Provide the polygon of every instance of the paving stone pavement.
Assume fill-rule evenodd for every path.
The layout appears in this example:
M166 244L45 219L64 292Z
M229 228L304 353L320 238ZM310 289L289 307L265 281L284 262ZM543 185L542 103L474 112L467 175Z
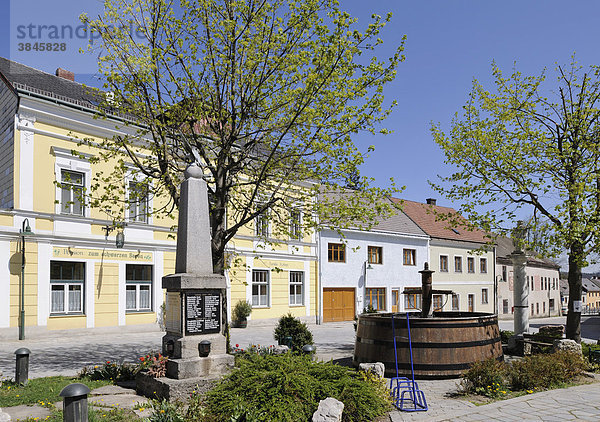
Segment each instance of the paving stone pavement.
M465 400L447 397L447 393L456 390L457 380L419 380L419 387L424 391L429 407L429 411L411 413L395 411L389 414L389 422L408 421L518 421L600 421L600 383L542 392L481 406L477 406ZM50 338L33 340L0 342L0 370L6 378L14 375L14 350L20 347L27 347L32 351L30 371L30 378L53 375L75 375L83 366L95 364L108 360L135 361L140 356L150 351L159 349L162 331L137 333L130 332L80 336L68 338ZM332 360L346 364L350 363L354 339L354 330L352 322L320 325L309 324L317 347L317 357L323 360ZM245 329L232 329L231 343L246 347L251 344L274 345L272 325L266 326L250 326ZM130 407L139 399L132 397L131 391L122 391L122 400ZM96 399L102 403L118 404L120 399L106 393L104 398ZM10 409L1 409L0 422L7 420Z
M411 421L471 421L475 422L492 421L512 422L529 421L600 421L600 382L567 388L541 392L479 406L472 403L447 397L446 392L455 391L456 380L442 380L438 381L419 381L419 386L424 392L430 409L425 412L405 412L395 411L390 413L390 422ZM596 381L600 381L600 376L596 375Z

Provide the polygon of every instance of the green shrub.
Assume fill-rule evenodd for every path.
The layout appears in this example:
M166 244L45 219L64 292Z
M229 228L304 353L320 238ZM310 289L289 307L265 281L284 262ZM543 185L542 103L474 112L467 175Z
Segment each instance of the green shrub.
M305 323L302 322L289 313L280 318L274 332L274 339L280 344L285 344L284 339L286 337L292 337L292 350L301 350L304 345L310 344L310 345L314 344L312 334Z
M240 321L246 319L251 314L252 310L251 304L247 301L243 300L239 300L236 304L232 312L232 321Z
M500 330L501 343L506 344L508 343L508 339L514 336L514 332L509 330Z
M379 312L375 309L373 307L370 303L366 308L363 308L362 314L367 314L376 313Z
M572 382L577 376L581 374L585 368L585 364L582 357L578 354L566 351L562 351L551 354L526 356L523 360L513 362L510 371L510 381L512 389L516 391L521 390L546 389L558 386L565 383Z
M117 363L113 361L107 361L101 365L96 365L88 367L84 367L78 374L78 378L86 378L92 380L108 380L113 382L122 381L127 381L135 379L135 377L140 368L136 365L127 363Z
M342 421L371 421L390 409L390 396L384 382L349 368L339 366L329 362L315 362L303 355L286 354L282 355L253 355L239 361L240 366L227 376L205 396L205 421L261 421L293 422L310 420L320 401L328 397L333 397L345 404Z
M464 392L482 395L489 397L498 397L507 393L506 382L508 372L507 365L503 362L499 361L494 358L490 358L481 362L477 362L467 371L463 375L462 388Z
M594 359L589 352L594 351L600 351L600 345L581 342L582 349L582 353L585 360L588 365L587 368L589 371L596 372L600 372L600 361L598 358Z

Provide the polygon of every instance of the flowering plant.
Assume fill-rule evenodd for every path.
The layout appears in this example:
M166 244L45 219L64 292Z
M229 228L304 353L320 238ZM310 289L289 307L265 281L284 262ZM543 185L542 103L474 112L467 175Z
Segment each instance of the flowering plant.
M139 366L140 370L145 369L147 370L149 375L155 378L162 377L166 375L166 365L168 357L164 356L160 353L149 353L139 358Z

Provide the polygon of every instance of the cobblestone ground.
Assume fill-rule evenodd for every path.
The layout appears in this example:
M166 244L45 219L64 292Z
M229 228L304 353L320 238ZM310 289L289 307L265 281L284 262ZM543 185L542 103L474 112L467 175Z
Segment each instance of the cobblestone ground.
M391 422L406 421L566 421L572 420L600 421L600 383L542 392L481 406L477 406L465 400L448 397L448 393L456 391L457 380L418 381L420 388L424 391L429 407L429 411L409 413L397 411L391 412L389 418ZM111 333L82 335L78 336L19 341L0 341L0 369L5 377L14 377L15 360L14 351L22 346L32 350L30 372L30 378L54 375L74 375L84 366L111 360L135 361L138 357L150 351L159 349L163 333L156 331L139 333L115 331ZM350 364L354 339L354 328L351 322L326 324L319 326L309 323L317 348L318 359ZM231 337L232 343L244 348L251 344L271 345L276 343L273 337L273 326L251 326L245 329L232 329ZM586 328L598 326L598 321L591 319L585 322Z
M408 415L404 413L394 412L389 416L392 422L417 420L440 421L545 421L549 422L570 421L600 421L600 384L596 383L563 389L546 391L497 402L491 404L465 409L443 409L443 405L436 411L421 415Z

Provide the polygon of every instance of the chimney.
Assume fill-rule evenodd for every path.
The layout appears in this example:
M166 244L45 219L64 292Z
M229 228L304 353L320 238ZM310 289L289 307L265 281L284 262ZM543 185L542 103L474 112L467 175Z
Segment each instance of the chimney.
M74 73L65 69L59 68L57 68L55 73L56 75L57 76L64 79L69 80L74 82Z
M436 199L434 198L427 198L426 201L427 204L431 205L436 206Z

